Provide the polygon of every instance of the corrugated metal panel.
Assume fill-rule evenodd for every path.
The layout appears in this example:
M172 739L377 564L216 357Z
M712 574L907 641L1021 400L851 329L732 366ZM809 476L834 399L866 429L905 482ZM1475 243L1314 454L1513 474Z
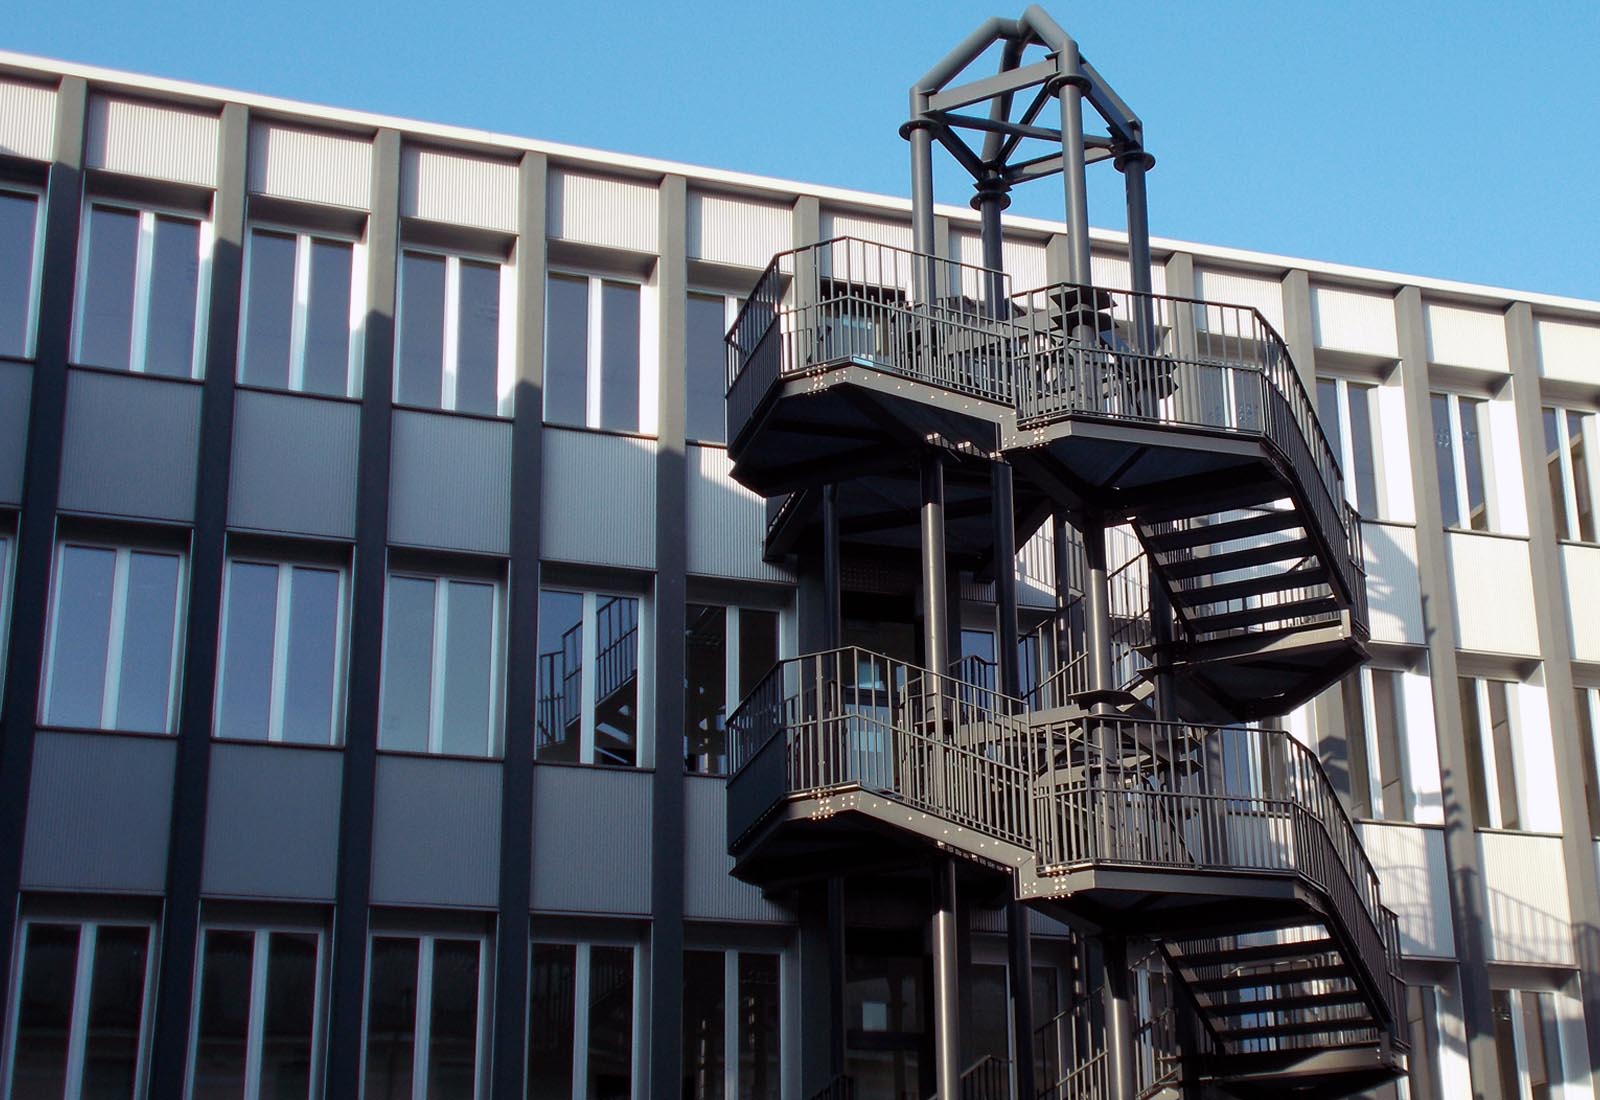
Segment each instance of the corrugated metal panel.
M726 783L722 777L688 776L685 781L685 915L690 918L745 921L786 922L793 919L792 914L764 898L759 889L733 878L730 872L734 861L726 852Z
M273 123L257 123L252 126L249 156L249 191L303 201L363 209L370 209L371 165L371 143L361 139L306 130Z
M193 516L201 389L198 385L137 375L74 370L69 375L60 501L63 510L187 521Z
M1557 837L1480 832L1478 840L1490 915L1485 932L1489 957L1491 961L1574 965L1571 920L1561 842Z
M1131 290L1130 265L1125 256L1094 254L1091 258L1091 278L1094 285L1112 289ZM1164 265L1158 262L1152 264L1152 292L1158 295L1167 294L1166 273Z
M765 501L731 479L731 465L723 448L691 445L688 449L688 483L686 501L688 546L687 567L691 574L792 583L794 575L761 560L767 519Z
M1314 286L1311 291L1311 303L1314 340L1317 346L1391 358L1399 358L1393 298L1383 295Z
M21 363L0 362L0 504L15 505L21 502L29 417L32 367Z
M390 538L393 543L499 554L509 554L511 422L396 409L394 414L391 477Z
M55 115L57 94L53 87L0 78L0 153L45 162L52 159Z
M1051 523L1045 523L1018 551L1018 601L1027 606L1053 607L1055 603L1055 569L1053 529Z
M210 187L216 187L218 155L219 119L215 114L166 105L96 95L90 101L85 155L87 166L115 172Z
M1284 330L1282 283L1277 279L1196 268L1197 297L1207 302L1252 307L1260 312L1265 319L1281 335Z
M311 534L339 538L354 538L356 472L360 410L357 403L243 390L236 393L228 525L236 528Z
M1006 931L1006 912L1004 908L974 909L969 913L974 932L1004 934ZM1070 930L1066 925L1035 910L1029 909L1029 928L1033 935L1056 938L1063 938L1071 935Z
M1372 639L1376 641L1420 645L1426 642L1422 624L1420 585L1417 560L1415 528L1362 521L1362 531Z
M549 237L655 254L659 247L659 201L656 187L652 184L580 174L566 170L555 170L550 173L547 216ZM791 247L787 241L780 247Z
M517 168L514 164L408 145L402 151L400 204L402 215L426 220L517 233Z
M651 840L651 773L639 771L553 766L535 768L532 876L532 907L541 912L616 913L646 915L650 912ZM597 845L603 848L603 856L596 857ZM716 850L725 851L725 841Z
M1600 547L1566 544L1560 547L1566 588L1568 617L1574 659L1600 663L1600 617L1594 610L1600 607Z
M764 268L775 255L793 248L793 212L789 206L691 191L688 196L687 250L690 258L754 268Z
M1499 312L1469 309L1428 303L1424 308L1429 362L1433 363L1481 369L1505 373L1509 372L1503 317Z
M651 569L655 561L656 441L575 430L547 429L544 434L541 557L554 560ZM596 486L604 486L603 497L596 495Z
M281 745L218 743L212 746L202 890L212 896L332 900L335 892L343 753Z
M164 888L176 746L172 739L42 731L36 735L21 879L24 888L76 890L118 890L160 893Z
M823 210L820 217L821 235L824 240L840 237L849 237L876 242L906 250L913 249L913 232L909 221L893 221L847 213Z
M1534 656L1539 654L1528 546L1523 540L1449 531L1446 536L1452 583L1452 593L1461 649L1485 652Z
M499 762L381 754L378 759L373 828L372 899L375 904L415 904L460 907L496 907L498 899L501 791L501 766Z
M1581 383L1592 386L1600 376L1600 326L1587 325L1539 319L1535 323L1541 373L1548 378Z
M1398 915L1402 953L1409 956L1450 958L1455 955L1448 880L1442 831L1434 828L1366 823L1359 826L1363 845L1380 878L1382 902Z

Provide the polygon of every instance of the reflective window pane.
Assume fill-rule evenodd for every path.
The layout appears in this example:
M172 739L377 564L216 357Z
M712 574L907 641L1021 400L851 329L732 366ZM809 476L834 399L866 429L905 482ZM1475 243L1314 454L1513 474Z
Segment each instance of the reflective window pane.
M745 608L739 610L739 697L735 704L749 695L769 673L778 661L779 616L777 612Z
M548 280L544 398L545 420L551 423L578 426L585 425L588 333L588 280L552 274Z
M726 610L723 606L691 604L687 606L685 652L686 684L684 729L686 766L693 772L721 772L725 766L724 727L727 707L726 693L727 667Z
M1410 796L1406 780L1399 701L1399 674L1391 670L1372 669L1370 673L1373 699L1373 731L1376 742L1381 784L1381 816L1390 820L1405 820L1409 818Z
M639 288L635 284L602 283L601 387L600 428L635 432L639 429L640 329Z
M350 320L353 245L341 241L313 240L311 244L310 281L306 311L302 388L305 392L341 396L349 394Z
M200 228L197 221L162 216L155 219L155 237L150 279L150 300L145 357L145 372L178 377L191 377L195 371L195 339L197 296L199 284L199 250Z
M1584 429L1584 416L1569 410L1566 414L1568 430L1568 449L1567 460L1571 470L1577 514L1577 538L1587 542L1596 542L1595 501L1588 463Z
M476 1085L476 1059L479 1005L480 945L478 941L440 940L434 942L432 974L432 999L429 1028L427 1097L431 1100L451 1100L474 1097Z
M312 1091L312 1059L315 1030L316 987L318 978L317 937L311 933L270 933L261 1045L260 1098L270 1100L310 1097Z
M595 717L595 763L635 766L637 760L638 726L638 600L633 597L598 597L596 609Z
M725 299L721 296L690 294L687 305L686 430L688 438L705 442L725 442L725 405L727 358L724 338L727 327Z
M379 936L372 940L368 992L366 1057L363 1095L369 1098L408 1098L412 1096L416 1037L419 943L417 939Z
M1460 527L1462 519L1458 500L1454 442L1449 409L1450 399L1447 395L1433 394L1430 401L1432 414L1436 467L1444 527Z
M65 545L58 557L57 600L49 678L50 688L45 718L47 724L68 727L99 728L102 723L102 709L107 665L116 556L114 550Z
M240 379L245 384L287 389L290 379L290 364L293 321L296 242L294 236L257 229L250 234L250 252L243 309L245 321Z
M180 562L177 555L134 551L130 556L116 723L118 729L165 733L169 728Z
M79 321L79 362L88 365L126 369L130 368L135 279L139 234L139 216L134 212L94 205L89 215L87 254Z
M446 753L481 756L490 754L492 741L490 728L491 692L495 678L492 658L495 604L494 586L485 583L448 581L448 611L445 626L442 751Z
M738 1100L778 1100L781 1089L781 1054L779 957L775 954L741 952L738 959Z
M632 1093L631 1081L634 1001L633 994L633 952L631 948L595 945L590 950L589 999L588 1087L587 1100L630 1100Z
M725 1094L723 1061L725 1048L724 957L721 951L685 951L683 958L682 1061L683 1075L681 1094L686 1100L722 1100Z
M541 589L538 624L539 633L534 754L537 760L578 761L581 729L581 681L584 646L582 637L583 597L576 593Z
M500 270L497 265L461 261L458 337L454 408L460 411L487 414L496 413L498 406L498 378Z
M0 192L0 355L21 357L27 353L29 342L29 315L33 298L33 278L35 267L35 237L37 221L38 201L35 197L11 192Z
M446 260L441 257L406 251L401 263L399 337L395 399L398 403L433 408L441 407L442 390Z
M380 748L421 752L427 750L431 705L435 603L435 581L391 575L386 622Z
M339 630L341 615L339 574L336 570L294 567L291 574L290 600L282 722L282 738L285 742L326 745L333 742Z
M61 1097L65 1094L68 1064L68 1049L80 934L78 926L33 923L28 925L15 1016L14 1058L11 1071L13 1097Z
M1552 408L1544 408L1542 417L1546 451L1546 472L1557 536L1562 539L1573 538L1567 498L1566 469L1560 433L1560 412Z
M228 571L222 666L221 698L218 710L216 736L265 740L269 734L278 580L278 566L232 561Z
M1462 440L1462 451L1466 480L1466 504L1471 530L1489 530L1487 510L1485 456L1481 432L1487 410L1485 401L1466 398L1459 398L1459 415Z
M531 955L528 1037L528 1100L571 1100L573 1085L573 1049L575 1029L576 946L568 944L533 943Z
M1374 386L1349 383L1348 387L1350 426L1352 453L1349 457L1349 468L1344 471L1346 477L1353 481L1356 491L1356 507L1362 515L1370 518L1378 516L1378 497L1376 479L1376 447L1374 434L1372 404L1377 390Z
M100 926L96 936L84 1048L84 1064L81 1095L87 1100L134 1098L141 1039L141 1021L145 1002L149 932L145 927Z
M200 976L200 993L193 1072L193 1100L238 1100L244 1098L255 934L241 931L209 931L205 934Z

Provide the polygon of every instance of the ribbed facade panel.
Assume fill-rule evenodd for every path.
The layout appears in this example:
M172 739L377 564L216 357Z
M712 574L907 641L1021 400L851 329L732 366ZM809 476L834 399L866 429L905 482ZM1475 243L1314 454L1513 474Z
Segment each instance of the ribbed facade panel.
M1430 363L1504 373L1509 371L1504 319L1499 312L1463 308L1429 303L1424 308L1428 355Z
M552 766L535 769L532 874L532 904L535 911L646 915L650 911L651 823L651 774L643 771ZM725 842L716 850L725 851Z
M656 187L648 183L583 174L565 170L553 170L549 175L547 231L552 238L648 253L656 252L659 242L659 204Z
M59 507L68 511L179 521L191 520L194 505L201 390L197 385L142 376L73 370L69 380Z
M1528 545L1524 540L1455 532L1446 534L1460 649L1534 657L1539 653Z
M695 858L685 861L685 916L692 919L779 922L793 919L792 914L764 898L757 888L732 877L733 858L727 854L726 782L720 777L689 776L685 782L685 851L695 853Z
M456 225L513 233L518 232L516 194L518 172L515 164L408 145L402 150L400 206L402 216Z
M765 563L762 559L767 517L765 501L728 477L731 465L723 448L688 446L688 485L686 499L688 544L687 569L692 574L778 582L793 581L792 573Z
M910 220L891 220L846 212L824 210L821 214L821 236L823 240L839 237L850 237L882 244L910 251L915 244Z
M503 555L509 552L511 433L510 421L489 420L397 409L394 415L391 465L390 536L392 543L443 549L456 549Z
M360 407L356 403L273 393L240 390L236 395L228 518L230 527L273 532L303 533L338 538L355 537L355 484Z
M372 147L368 140L302 129L274 123L257 123L251 129L248 171L250 192L301 201L363 209L370 209Z
M0 78L0 153L37 161L48 161L52 154L57 92L50 86Z
M27 439L32 368L22 363L0 362L0 505L15 505L21 503Z
M1002 238L1002 266L1009 279L1010 291L1015 293L1036 289L1045 285L1049 281L1046 273L1047 249L1044 242L1024 239ZM963 263L978 266L983 266L982 237L975 233L961 232L952 235L952 254Z
M1318 347L1395 359L1399 356L1393 297L1376 294L1324 287L1313 287L1311 291L1313 338Z
M218 743L213 745L208 786L208 813L201 887L208 896L297 899L327 901L334 899L343 753L289 746Z
M22 871L23 888L93 891L118 890L159 894L164 887L177 742L171 739L102 734L41 731L35 740Z
M1600 580L1600 547L1566 544L1561 547L1573 657L1578 660L1600 663Z
M1456 954L1452 927L1449 886L1442 831L1434 828L1368 823L1359 826L1363 845L1381 879L1383 903L1395 912L1399 920L1402 954L1409 956L1449 958Z
M1415 528L1404 526L1363 522L1362 529L1371 634L1374 641L1419 645L1426 643L1421 614L1421 600Z
M489 761L379 755L373 825L372 903L495 907L498 894L501 786L500 763Z
M105 96L93 96L90 101L85 154L86 166L125 174L215 188L217 182L219 117L212 113Z
M575 430L551 429L544 433L543 491L541 495L542 557L552 560L650 569L655 560L656 443L650 440Z
M1570 966L1574 963L1571 919L1564 862L1559 837L1484 832L1477 835L1488 898L1489 919L1484 930L1489 957L1492 961Z
M1592 387L1600 383L1600 324L1583 324L1537 319L1535 325L1540 371L1544 377L1560 381L1573 382Z
M793 209L787 205L738 199L711 193L689 192L686 243L689 258L759 269L765 267L777 253L793 248Z
M1196 268L1197 297L1205 301L1220 304L1251 307L1258 311L1280 336L1285 332L1282 286L1279 280L1226 271Z
M1131 290L1131 267L1125 256L1094 254L1091 258L1091 278L1094 285L1119 290ZM1163 264L1156 262L1152 264L1152 293L1159 295L1167 294L1166 270Z

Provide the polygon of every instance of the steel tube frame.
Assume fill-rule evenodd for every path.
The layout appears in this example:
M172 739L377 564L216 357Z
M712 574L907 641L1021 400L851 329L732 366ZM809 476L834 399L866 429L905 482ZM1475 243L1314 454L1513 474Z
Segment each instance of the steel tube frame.
M1070 282L1087 287L1091 282L1090 248L1088 234L1087 188L1082 103L1089 81L1083 72L1077 49L1073 44L1058 55L1057 91L1060 106L1066 222L1068 230L1068 270Z
M828 649L835 649L843 646L841 536L837 498L837 483L830 483L823 487L822 514L822 565L825 612L825 638Z
M948 672L950 662L945 539L945 500L943 463L937 451L929 449L921 457L920 475L921 487L921 534L925 660L926 667L942 674Z
M959 1016L960 1007L956 869L954 856L944 856L933 867L933 902L931 918L931 939L934 979L934 1029L937 1096L942 1100L960 1100L960 1039Z
M1134 1017L1126 937L1107 933L1101 938L1102 962L1104 972L1103 993L1110 1100L1135 1100L1136 1092L1134 1041Z

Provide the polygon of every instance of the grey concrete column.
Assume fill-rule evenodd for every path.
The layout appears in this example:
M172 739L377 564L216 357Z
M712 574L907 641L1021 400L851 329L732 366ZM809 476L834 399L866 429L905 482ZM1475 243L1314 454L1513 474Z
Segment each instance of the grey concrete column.
M1169 296L1192 299L1196 297L1197 284L1192 253L1174 252L1168 258L1165 266L1166 280L1166 292Z
M1315 400L1316 387L1314 327L1312 301L1308 274L1304 270L1292 269L1285 276L1281 283L1284 315L1284 330L1281 334L1288 348L1298 375L1308 394Z
M933 898L931 940L933 955L934 1036L937 1095L941 1100L959 1100L961 1040L959 1023L960 1007L956 870L953 856L939 857L933 867Z
M1600 892L1585 783L1592 780L1580 740L1572 666L1573 657L1568 626L1571 612L1562 580L1564 573L1547 476L1537 338L1532 309L1527 303L1515 303L1505 315L1512 390L1529 520L1534 605L1556 760L1556 781L1563 825L1562 843L1588 1049L1587 1069L1594 1087L1600 1088Z
M1424 635L1428 638L1429 663L1440 762L1446 862L1449 875L1453 930L1459 963L1460 993L1468 1044L1469 1065L1476 1100L1515 1100L1501 1097L1485 941L1489 925L1487 894L1471 812L1469 760L1463 729L1458 686L1458 628L1455 622L1441 503L1436 480L1425 324L1420 289L1406 286L1396 297L1396 319L1417 520L1418 563Z

